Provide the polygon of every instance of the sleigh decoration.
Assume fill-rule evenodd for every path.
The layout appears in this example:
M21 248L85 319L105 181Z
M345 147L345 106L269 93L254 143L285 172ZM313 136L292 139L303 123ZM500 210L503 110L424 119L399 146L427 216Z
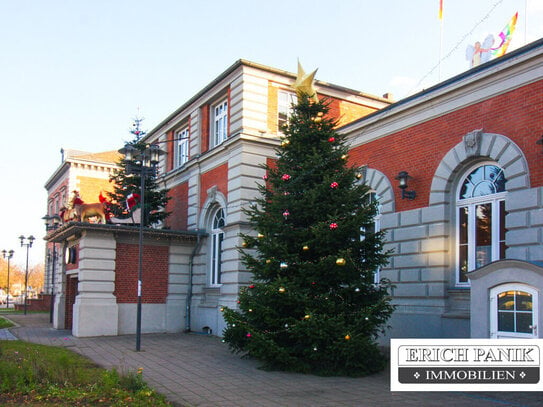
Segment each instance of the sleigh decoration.
M132 210L139 202L140 195L136 194L131 194L127 200L126 205L129 216L125 218L113 217L110 208L110 204L101 192L99 196L99 202L89 203L84 203L80 196L78 190L73 190L71 199L66 205L62 207L59 214L63 223L74 222L78 222L99 223L104 224L108 223L115 224L135 224L139 221L142 208L138 207Z

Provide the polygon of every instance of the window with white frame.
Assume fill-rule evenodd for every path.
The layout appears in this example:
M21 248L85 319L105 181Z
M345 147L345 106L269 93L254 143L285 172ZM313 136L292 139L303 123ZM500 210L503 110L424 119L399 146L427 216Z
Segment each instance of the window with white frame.
M228 127L228 100L224 100L219 103L212 106L212 116L213 114L212 123L212 148L220 144L225 141L227 137Z
M278 90L278 104L277 108L278 114L278 118L277 122L278 126L278 131L281 132L282 127L288 124L288 120L291 114L293 109L293 105L297 103L297 98L294 93L282 90Z
M210 280L210 286L217 286L221 284L222 250L224 236L225 216L223 208L220 208L216 210L212 219L211 232L211 257Z
M470 170L459 186L456 203L457 221L457 285L468 285L468 272L494 261L505 258L505 197L506 193L505 186L506 181L502 168L492 164L484 164Z
M373 219L373 223L367 227L362 227L361 232L360 239L364 240L366 234L373 234L379 232L381 229L381 206L379 203L380 196L376 192L372 191L365 196L369 203L377 202L377 212ZM380 268L377 268L374 272L374 283L379 285L380 281Z
M189 131L188 126L179 131L175 135L175 168L178 168L182 166L188 161L189 157Z

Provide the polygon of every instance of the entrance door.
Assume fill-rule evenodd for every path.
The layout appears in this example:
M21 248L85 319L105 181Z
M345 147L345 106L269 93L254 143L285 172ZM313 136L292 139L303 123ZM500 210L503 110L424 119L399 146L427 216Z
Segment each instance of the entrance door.
M539 317L538 314L538 294L537 290L530 286L518 283L511 283L498 286L491 289L490 296L490 338L538 338L538 333L537 321Z

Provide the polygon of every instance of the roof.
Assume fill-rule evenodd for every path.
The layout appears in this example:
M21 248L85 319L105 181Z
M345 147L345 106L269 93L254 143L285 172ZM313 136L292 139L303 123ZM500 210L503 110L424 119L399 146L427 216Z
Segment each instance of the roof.
M63 241L69 237L75 235L80 235L86 231L107 232L119 234L129 234L138 235L140 230L139 226L135 226L115 224L95 224L84 222L69 222L52 231L48 232L44 239L49 242L53 242L58 243ZM152 237L158 239L169 239L190 242L196 242L199 236L206 236L205 231L178 231L166 229L158 229L143 227L144 236Z
M146 134L145 138L149 138L194 102L208 92L214 87L228 76L238 69L243 66L254 68L274 74L276 74L295 79L297 75L293 73L253 62L243 59L239 59L222 73L201 90L197 93L181 106L163 120ZM316 80L315 84L355 95L382 102L391 103L389 99L365 93L348 88L322 81Z
M83 151L66 149L64 152L65 156L65 160L71 159L75 159L85 161L90 161L98 163L116 164L121 156L121 154L116 150L94 153L87 152Z

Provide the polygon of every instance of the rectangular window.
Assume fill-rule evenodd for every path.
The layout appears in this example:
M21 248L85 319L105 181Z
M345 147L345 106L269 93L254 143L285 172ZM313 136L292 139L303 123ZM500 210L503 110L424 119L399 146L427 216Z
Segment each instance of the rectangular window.
M374 222L366 227L361 227L360 232L361 230L360 239L362 241L366 239L366 235L370 236L381 231L381 222L380 205L378 205L376 214L373 220ZM379 196L375 192L371 192L366 195L367 200L370 202L379 202ZM380 273L380 268L374 269L374 284L379 284L381 280ZM364 258L362 258L362 262L364 262Z
M226 99L218 104L212 107L213 118L212 123L212 148L220 144L225 141L227 137L228 127L228 103Z
M459 282L464 283L468 281L466 274L468 270L468 211L469 211L467 207L459 208Z
M297 98L294 93L281 90L278 90L278 122L277 120L278 127L278 131L281 132L282 127L288 124L288 119L292 112L292 106L297 103Z
M458 252L458 278L457 283L461 285L469 284L467 273L483 266L497 260L505 258L505 252L506 248L505 241L505 219L506 213L504 200L500 200L496 199L489 202L477 203L469 204L458 208L458 222L457 226Z
M212 261L211 280L210 282L212 286L221 284L221 275L222 253L222 247L223 243L224 235L223 233L217 233L212 235Z
M175 168L178 168L182 166L188 161L189 157L189 132L188 128L185 128L175 134Z
M489 202L484 204L476 205L475 210L476 214L475 234L475 239L476 245L475 249L476 255L476 262L475 267L478 268L491 262L492 258L492 206Z

